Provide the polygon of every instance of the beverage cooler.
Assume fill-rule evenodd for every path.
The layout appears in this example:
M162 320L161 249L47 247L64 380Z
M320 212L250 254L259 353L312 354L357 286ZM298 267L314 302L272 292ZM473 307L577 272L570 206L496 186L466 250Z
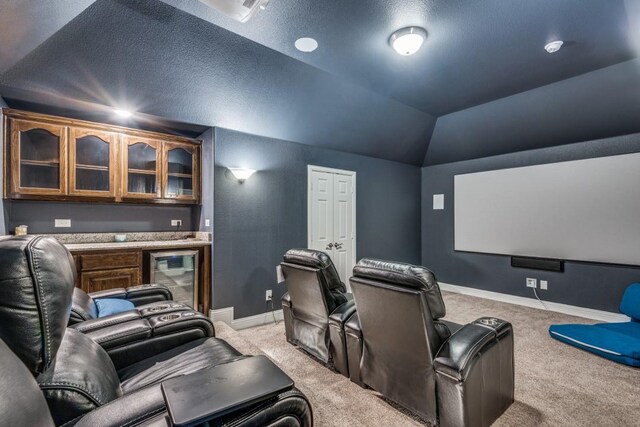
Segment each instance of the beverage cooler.
M196 250L186 250L182 251L172 251L150 252L150 282L160 284L167 286L172 292L174 301L187 304L197 310L198 308L198 282L199 278L198 267L198 260L199 252Z

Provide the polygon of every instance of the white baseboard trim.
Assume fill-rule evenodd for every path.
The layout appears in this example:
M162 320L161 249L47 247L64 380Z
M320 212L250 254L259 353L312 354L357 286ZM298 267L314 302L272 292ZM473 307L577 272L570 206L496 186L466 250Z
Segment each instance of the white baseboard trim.
M440 288L445 291L462 294L504 302L539 309L545 309L537 299L517 296L489 291L439 282ZM549 311L557 312L574 316L606 322L623 322L630 321L630 318L622 314L586 308L564 304L546 301L543 300Z
M277 322L283 320L283 309L272 311L270 311L260 314L237 319L234 319L234 307L228 307L210 311L210 318L214 321L221 321L226 323L235 330L239 330L262 325L274 322L274 315Z

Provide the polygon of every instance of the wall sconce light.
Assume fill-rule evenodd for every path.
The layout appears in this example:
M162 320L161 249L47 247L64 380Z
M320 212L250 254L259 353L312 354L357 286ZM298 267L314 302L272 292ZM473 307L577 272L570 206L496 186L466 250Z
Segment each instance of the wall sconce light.
M242 183L255 173L256 171L252 169L242 168L228 168L229 170L240 183Z

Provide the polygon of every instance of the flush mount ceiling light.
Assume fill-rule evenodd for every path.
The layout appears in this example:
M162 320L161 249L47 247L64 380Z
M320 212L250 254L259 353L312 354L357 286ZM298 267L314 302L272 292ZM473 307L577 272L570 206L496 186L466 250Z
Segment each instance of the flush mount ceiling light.
M308 37L302 37L304 38L300 38L295 41L295 47L300 51L307 53L312 52L317 49L318 45L318 43L315 39Z
M418 27L407 27L394 32L389 39L389 43L394 50L400 55L407 56L415 54L421 47L426 39L427 33L425 29Z
M242 183L245 181L256 172L256 171L252 169L242 168L228 168L229 170L240 183Z
M545 45L544 48L548 53L554 53L558 51L559 51L563 44L563 41L559 40L555 41L553 41Z
M123 118L130 118L133 114L134 113L128 110L119 108L115 108L114 111L114 112L118 117Z

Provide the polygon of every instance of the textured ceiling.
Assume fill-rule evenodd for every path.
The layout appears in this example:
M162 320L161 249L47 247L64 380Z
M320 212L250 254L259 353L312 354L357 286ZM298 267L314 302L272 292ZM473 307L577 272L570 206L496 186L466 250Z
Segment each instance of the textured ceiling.
M184 122L223 127L240 131L419 165L423 160L435 117L263 46L225 29L158 1L98 0L0 77L0 93L7 98L78 110L114 105L124 105L146 114Z
M608 101L626 86L606 83L610 77L600 77L598 88L573 83L578 76L635 58L640 47L640 1L634 0L379 0L357 1L331 0L273 0L248 23L240 24L195 0L0 0L0 93L13 106L32 106L43 111L68 111L76 115L108 121L108 105L125 104L143 113L143 126L154 127L153 116L163 118L167 126L195 132L202 128L175 122L221 127L413 164L432 164L573 142L577 136L589 138L584 132L567 131L566 127L598 123L600 131L623 132L633 128L625 120L633 97L625 96L621 104ZM409 25L422 25L430 33L422 50L412 57L401 57L391 50L386 41L393 30ZM552 111L544 106L558 103L566 111L575 108L587 111L574 121L548 120ZM307 55L293 49L294 40L309 35L320 41L319 50ZM558 54L548 55L541 47L557 37L567 42ZM640 80L632 70L622 76L611 70L613 82ZM524 120L526 108L534 108L537 122ZM603 105L583 109L584 100ZM531 134L521 139L514 128ZM511 105L505 110L496 109L494 105ZM581 94L565 89L579 86ZM601 103L603 93L610 96Z
M261 11L247 24L238 23L195 0L162 0L168 3L250 39L367 88L434 115L441 115L571 77L634 57L632 44L639 34L630 30L624 0L376 0L358 1L332 0L272 0L265 11ZM429 34L423 48L413 57L398 56L389 46L387 40L394 30L412 25L425 27ZM318 39L319 49L310 54L299 52L294 48L294 41L303 35ZM556 55L550 55L542 48L546 43L558 39L566 41L565 48Z

